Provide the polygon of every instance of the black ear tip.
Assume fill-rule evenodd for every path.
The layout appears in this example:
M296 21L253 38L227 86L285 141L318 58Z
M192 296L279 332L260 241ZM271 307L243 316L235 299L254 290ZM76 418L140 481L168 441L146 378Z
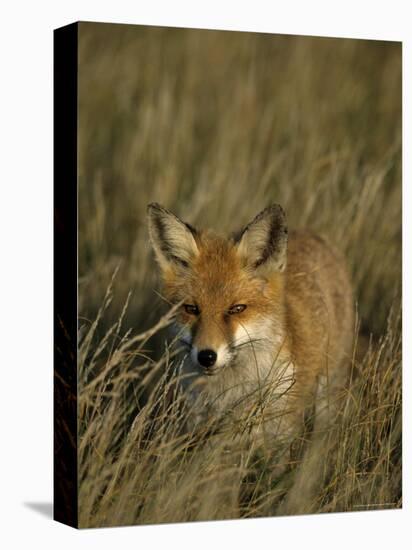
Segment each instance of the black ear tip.
M274 203L267 207L266 212L272 215L272 216L276 216L278 219L282 220L283 223L286 223L286 215L285 211L280 204Z
M147 213L149 213L149 214L153 211L164 211L164 209L160 204L156 202L152 202L147 205Z
M281 214L285 215L285 212L281 205L277 203L272 203L272 204L268 206L267 210L272 212L275 213L281 213Z

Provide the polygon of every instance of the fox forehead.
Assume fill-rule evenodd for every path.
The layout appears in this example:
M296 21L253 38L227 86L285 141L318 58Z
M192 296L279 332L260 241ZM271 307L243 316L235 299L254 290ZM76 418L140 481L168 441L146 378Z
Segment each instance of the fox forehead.
M171 298L177 300L193 300L205 310L220 310L224 307L229 307L238 303L249 303L254 302L258 305L265 297L265 291L266 285L265 281L254 276L246 270L237 252L236 245L232 239L225 238L210 232L204 232L196 235L196 243L198 247L199 253L190 263L186 269L171 270L165 278L165 293Z

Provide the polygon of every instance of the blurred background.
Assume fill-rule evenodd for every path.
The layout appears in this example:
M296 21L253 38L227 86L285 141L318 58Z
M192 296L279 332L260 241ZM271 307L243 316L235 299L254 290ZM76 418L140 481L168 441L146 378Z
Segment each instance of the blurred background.
M83 321L94 320L115 269L119 268L114 285L113 300L102 324L108 325L118 318L130 291L130 300L123 324L139 332L154 323L164 308L158 295L157 271L148 241L145 205L156 200L193 225L224 231L239 228L272 201L284 206L291 228L307 226L319 232L346 254L351 270L364 331L379 334L385 330L388 314L394 303L399 303L401 284L401 43L135 26L125 25L81 23L79 35L79 310Z

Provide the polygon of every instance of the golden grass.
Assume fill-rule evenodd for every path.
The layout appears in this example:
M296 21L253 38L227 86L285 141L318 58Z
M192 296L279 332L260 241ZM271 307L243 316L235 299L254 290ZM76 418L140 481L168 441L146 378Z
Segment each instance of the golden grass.
M79 56L79 312L79 465L80 523L82 527L245 517L291 513L376 509L401 506L401 45L392 43L104 25L81 24ZM353 277L360 321L360 335L344 412L319 451L277 477L263 449L248 446L236 426L225 425L224 430L203 441L189 441L181 433L184 409L178 398L171 400L174 349L166 343L164 327L170 320L156 291L158 282L146 232L146 204L157 200L195 225L210 226L223 231L239 228L270 202L279 202L286 209L290 227L309 227L321 233L346 253ZM317 479L314 488L304 480Z

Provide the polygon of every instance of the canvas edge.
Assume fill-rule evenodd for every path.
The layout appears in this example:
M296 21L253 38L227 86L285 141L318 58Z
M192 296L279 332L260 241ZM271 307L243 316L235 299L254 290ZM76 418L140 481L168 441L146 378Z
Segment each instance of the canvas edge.
M77 248L77 132L78 106L78 23L73 24L54 30L53 84L54 88L53 126L54 136L53 158L54 162L53 175L54 232L53 247L54 259L53 286L54 350L53 421L54 443L53 490L54 494L53 516L54 520L78 528L78 470L77 447Z

